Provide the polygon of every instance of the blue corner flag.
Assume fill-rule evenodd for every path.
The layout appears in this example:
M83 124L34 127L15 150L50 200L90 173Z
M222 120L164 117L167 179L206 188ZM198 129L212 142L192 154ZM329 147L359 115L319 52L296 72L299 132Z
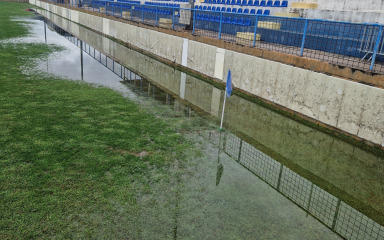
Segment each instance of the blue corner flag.
M233 89L232 88L231 72L232 71L228 70L227 80L226 85L227 95L228 99L231 95Z

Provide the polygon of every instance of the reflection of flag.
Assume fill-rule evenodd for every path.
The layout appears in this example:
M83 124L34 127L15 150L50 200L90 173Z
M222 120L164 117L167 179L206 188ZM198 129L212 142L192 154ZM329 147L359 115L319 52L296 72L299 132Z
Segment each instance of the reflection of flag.
M226 83L227 97L230 97L231 94L233 89L232 88L231 72L232 71L228 70L227 81Z

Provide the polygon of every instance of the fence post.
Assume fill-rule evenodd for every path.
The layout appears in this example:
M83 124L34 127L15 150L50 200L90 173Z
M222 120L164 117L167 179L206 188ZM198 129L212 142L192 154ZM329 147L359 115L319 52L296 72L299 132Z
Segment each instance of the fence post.
M175 14L175 8L172 8L172 28L174 31L174 26L175 16L174 18Z
M131 22L133 19L133 11L132 7L133 7L132 5L130 9L131 11Z
M253 42L253 46L255 46L257 33L258 20L258 16L256 14L255 24L254 37Z
M144 9L142 8L140 8L142 13L142 23L144 23Z
M112 3L112 16L116 16L114 14L114 3Z
M123 13L123 4L121 2L121 18L123 18L122 11Z
M304 30L303 35L301 47L300 54L300 56L303 56L304 47L305 43L306 34L308 26L308 19L306 19L305 22Z
M155 10L156 12L156 26L158 26L158 6L157 5Z
M224 13L220 12L220 19L219 32L218 39L221 39L222 25L223 18L223 14Z
M192 34L194 34L195 30L195 25L196 13L195 15L196 11L197 10L193 9L193 27Z
M105 2L105 13L107 16L107 2Z
M372 57L372 63L371 61L370 69L368 70L372 71L374 66L378 50L380 43L382 33L383 29L383 26L380 26L378 35L375 46L374 51Z

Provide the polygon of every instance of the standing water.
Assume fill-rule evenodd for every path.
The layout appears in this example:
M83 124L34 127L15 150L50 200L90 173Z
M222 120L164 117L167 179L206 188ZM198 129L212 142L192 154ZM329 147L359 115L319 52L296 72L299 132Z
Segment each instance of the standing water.
M140 229L137 237L144 238L243 239L361 239L384 239L384 159L343 141L309 127L235 95L227 101L225 122L229 130L224 132L210 131L199 131L193 136L205 154L183 170L175 165L173 182L159 184L156 196L144 196L140 200L143 206L142 213L137 222L127 227ZM214 126L220 116L224 93L213 85L117 43L94 32L43 10L36 10L47 19L32 21L35 40L61 46L65 50L53 54L39 64L38 70L63 77L109 87L144 105L155 100L160 109L168 108L185 116L191 121L202 118L209 119ZM179 115L164 111L174 117Z

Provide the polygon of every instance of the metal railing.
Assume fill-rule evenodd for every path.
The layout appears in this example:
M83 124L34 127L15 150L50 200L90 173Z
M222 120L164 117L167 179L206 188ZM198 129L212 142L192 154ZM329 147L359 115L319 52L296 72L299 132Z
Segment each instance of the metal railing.
M276 190L315 218L334 232L346 239L371 239L373 240L384 239L384 227L349 205L341 199L336 197L293 171L279 162L254 147L250 144L231 133L227 132L214 132L211 131L203 133L213 145L224 150L225 153L236 160L240 164Z
M363 24L312 19L278 17L253 14L255 11L251 9L235 8L227 8L222 5L208 6L206 10L198 9L198 6L194 9L180 7L180 2L173 3L149 2L145 4L136 4L139 2L126 0L117 2L98 0L71 1L51 0L51 2L77 7L136 22L176 30L190 29L194 35L198 35L220 39L242 45L273 51L311 58L355 69L384 73L384 41L383 26L376 24Z

